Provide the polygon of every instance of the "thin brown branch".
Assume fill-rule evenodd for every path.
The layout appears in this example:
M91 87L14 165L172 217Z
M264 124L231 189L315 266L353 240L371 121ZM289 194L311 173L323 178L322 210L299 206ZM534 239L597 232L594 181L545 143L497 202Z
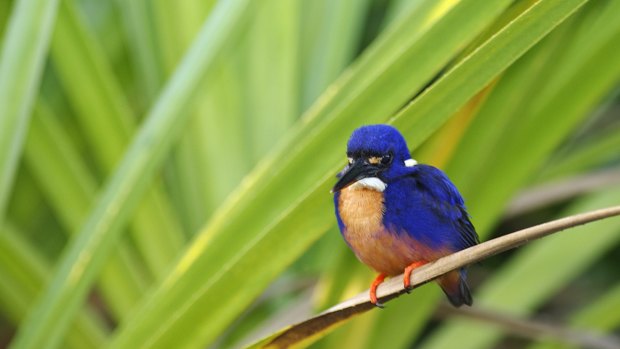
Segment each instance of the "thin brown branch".
M552 339L553 341L581 348L604 349L620 349L620 339L615 337L591 333L549 323L534 319L522 319L478 307L464 308L454 308L447 304L443 303L439 307L437 311L437 316L441 318L451 317L456 315L477 321L486 323L493 326L502 328L505 332L533 340L539 340Z
M502 252L522 245L530 241L573 227L614 216L620 215L620 206L607 208L571 216L542 224L499 237L458 252L417 268L411 275L411 284L414 288L422 285L448 272L479 261ZM272 338L262 341L261 347L270 348L286 348L301 341L308 340L319 332L333 328L350 318L375 308L369 301L368 290L321 313L316 316L292 326ZM376 292L382 303L404 294L402 275L392 278L381 285Z

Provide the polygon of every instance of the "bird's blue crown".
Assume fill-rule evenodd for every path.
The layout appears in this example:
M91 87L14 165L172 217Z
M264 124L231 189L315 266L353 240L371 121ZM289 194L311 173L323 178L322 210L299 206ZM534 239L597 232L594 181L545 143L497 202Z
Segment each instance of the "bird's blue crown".
M388 125L379 124L377 125L371 125L363 126L354 130L347 144L347 152L349 155L354 154L364 154L375 155L392 154L395 160L403 161L409 159L410 157L406 141L397 129Z

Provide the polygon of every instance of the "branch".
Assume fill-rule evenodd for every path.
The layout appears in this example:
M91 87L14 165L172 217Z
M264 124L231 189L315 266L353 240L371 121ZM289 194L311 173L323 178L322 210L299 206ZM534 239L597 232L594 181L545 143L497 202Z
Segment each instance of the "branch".
M620 215L620 205L571 216L542 224L499 237L447 256L422 266L414 270L411 275L411 285L416 288L448 272L479 261L510 249L518 247L528 242L563 230L572 227L615 216ZM259 342L255 346L266 348L286 348L294 344L307 340L322 331L333 328L350 318L375 308L370 302L367 291L360 294L329 309L311 318L290 327L274 335ZM391 278L380 285L377 291L377 295L382 303L397 297L406 292L403 287L402 275Z

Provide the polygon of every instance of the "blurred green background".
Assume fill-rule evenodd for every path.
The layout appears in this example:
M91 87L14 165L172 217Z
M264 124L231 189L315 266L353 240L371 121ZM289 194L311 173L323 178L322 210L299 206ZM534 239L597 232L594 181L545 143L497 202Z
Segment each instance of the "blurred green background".
M362 124L390 122L404 132L416 160L443 168L461 190L482 240L574 213L620 204L620 2L613 0L258 0L133 0L1 0L0 11L0 347L127 348L238 348L365 290L374 276L347 248L337 232L329 190L345 160L345 143L351 131ZM620 334L620 220L610 219L561 233L474 265L470 271L475 307L490 318L448 309L439 288L430 284L390 303L385 310L366 313L310 345L314 348L552 348L576 345L594 335L601 347L617 345ZM559 335L541 323L565 332Z

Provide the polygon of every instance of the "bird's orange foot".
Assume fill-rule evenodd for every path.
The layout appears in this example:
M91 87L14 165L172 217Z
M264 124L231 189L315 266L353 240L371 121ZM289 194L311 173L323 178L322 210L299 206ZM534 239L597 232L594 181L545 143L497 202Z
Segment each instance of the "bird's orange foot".
M380 308L384 308L383 304L379 303L377 297L376 292L378 287L385 279L386 275L382 273L381 272L375 279L371 285L369 295L370 293L370 299L371 303Z
M403 284L405 289L407 293L409 293L411 289L410 278L411 272L415 269L423 265L429 263L426 261L417 261L410 264L410 265L405 268L404 273Z

